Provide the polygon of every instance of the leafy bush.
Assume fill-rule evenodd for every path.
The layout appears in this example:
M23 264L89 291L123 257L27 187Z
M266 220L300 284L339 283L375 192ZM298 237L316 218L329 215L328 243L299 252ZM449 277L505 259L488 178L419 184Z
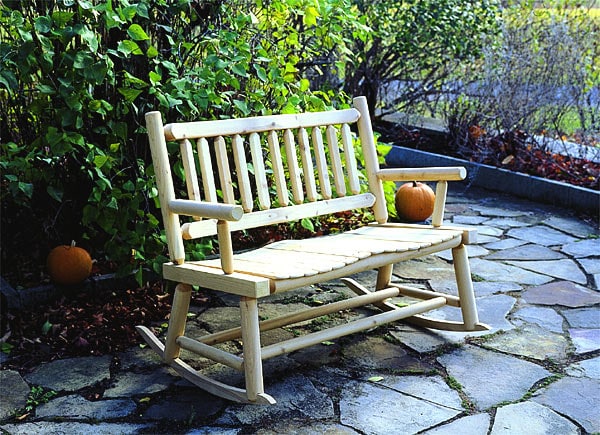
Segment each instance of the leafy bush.
M117 0L102 2L92 0L20 1L0 2L0 85L1 191L2 273L41 269L47 252L54 245L74 240L91 250L94 258L113 260L125 273L154 258L157 266L164 258L153 177L142 114L151 110L160 110L166 119L205 119L321 108L348 102L342 93L311 92L308 77L318 77L318 58L333 58L343 63L348 53L343 35L357 22L347 1L284 0L265 2L219 0L211 2L152 0ZM193 247L198 257L212 248L208 241Z
M570 0L557 0L544 3L544 8L537 7L532 1L513 1L502 12L501 33L483 49L483 62L472 66L469 72L470 80L461 82L464 86L455 89L461 96L457 99L449 96L450 105L447 115L452 132L459 143L468 139L468 127L476 124L488 131L507 131L520 130L532 134L550 131L559 135L580 132L582 141L592 143L600 131L600 55L599 48L600 20L592 15L588 8Z
M356 62L347 66L344 88L349 94L366 96L372 105L371 112L375 113L374 106L376 101L382 110L380 115L400 111L411 111L418 107L428 106L443 90L454 77L460 66L481 56L485 35L495 34L497 27L497 0L481 0L470 2L459 0L368 0L353 0L360 13L360 22L371 30L362 38L356 38L353 51L356 55Z

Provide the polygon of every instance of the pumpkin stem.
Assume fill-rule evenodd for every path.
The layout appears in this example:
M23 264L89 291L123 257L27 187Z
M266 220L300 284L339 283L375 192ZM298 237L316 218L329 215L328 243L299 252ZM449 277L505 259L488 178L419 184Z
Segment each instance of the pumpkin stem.
M75 240L72 240L71 243L72 244L69 246L74 247L76 246L76 244Z
M412 181L412 187L415 188L418 186L416 181Z

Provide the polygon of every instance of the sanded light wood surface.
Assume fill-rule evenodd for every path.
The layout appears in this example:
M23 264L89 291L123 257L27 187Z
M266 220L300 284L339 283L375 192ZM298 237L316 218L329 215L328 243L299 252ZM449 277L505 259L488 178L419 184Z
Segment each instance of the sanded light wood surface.
M428 168L392 168L380 169L377 173L377 177L384 181L439 181L443 180L450 181L458 181L463 180L466 176L466 170L462 167L432 167Z
M234 135L232 139L232 148L237 175L242 205L244 212L251 212L253 208L253 199L249 176L247 159L246 158L244 146L244 139L239 135Z
M304 199L304 192L302 187L301 174L300 168L298 162L298 157L296 144L293 133L290 129L286 129L283 134L285 150L289 174L290 185L292 190L293 200L295 204L301 204Z
M449 248L448 242L453 242L452 246L459 245L461 238L461 231L440 231L436 229L397 229L390 227L369 226L341 234L311 239L276 242L255 250L233 255L236 271L281 280L312 276L344 268L351 264L357 263L371 257L377 262L376 256L386 253L403 253L411 251L417 253L426 248L433 252ZM197 262L209 267L219 267L220 261L216 259ZM330 249L335 245L335 250ZM346 246L347 250L342 249Z
M146 326L136 328L155 352L183 377L213 394L241 403L274 404L274 399L264 392L262 360L401 319L429 328L453 331L481 331L490 327L479 322L465 244L476 242L476 229L451 226L443 223L448 182L465 178L465 168L380 168L366 98L356 97L353 109L284 115L274 115L225 120L163 124L160 112L146 114L147 126L171 261L163 265L163 278L180 283L176 288L165 346ZM232 251L232 232L288 222L295 224L302 219L369 208L375 217L375 223L342 233L300 240L284 240L238 253ZM212 333L198 339L187 338L185 328L192 285L240 296L240 323L238 327ZM340 278L357 296L259 322L258 301L268 295L329 281ZM436 199L431 225L389 223L383 181L436 181ZM394 264L432 254L451 249L459 296L392 283ZM303 336L261 347L259 332L370 304L374 314ZM244 372L246 389L224 384L204 376L179 358L180 347ZM218 256L203 261L185 261L184 239L216 236L219 244ZM463 319L457 322L428 318L423 313L446 305L460 309ZM375 289L371 290L349 277L368 270L377 270ZM236 355L211 345L241 338L243 353ZM184 168L185 188L180 179L174 180L171 169L173 162ZM388 298L405 295L411 302L407 307L396 307ZM179 156L169 155L166 141L179 140ZM362 156L360 174L356 155Z
M262 358L266 359L270 358L297 350L326 341L330 341L343 336L373 328L380 325L398 320L424 312L439 308L445 305L445 299L441 297L420 302L404 307L359 319L348 323L332 327L313 333L295 338L268 346L262 348Z
M263 132L273 130L296 129L356 122L360 115L356 109L341 110L322 112L310 112L298 114L292 114L276 115L224 120L173 123L164 126L164 135L167 140L177 140L204 137L213 137L221 135L245 134L252 132Z
M200 138L197 142L197 149L201 172L203 188L205 193L206 201L214 203L218 201L212 163L212 158L210 153L208 141L204 138Z
M239 221L232 221L230 227L231 231L235 231L264 226L285 222L296 221L309 217L313 217L345 211L351 206L351 209L368 207L373 205L374 197L369 193L308 203L304 203L291 207L283 207L266 210L257 211L243 215ZM182 224L181 230L183 237L187 239L191 239L211 236L216 234L216 221L206 220Z
M192 146L191 142L187 139L180 142L180 151L184 168L187 189L189 198L198 201L201 199L200 195L200 191L198 183L198 178Z

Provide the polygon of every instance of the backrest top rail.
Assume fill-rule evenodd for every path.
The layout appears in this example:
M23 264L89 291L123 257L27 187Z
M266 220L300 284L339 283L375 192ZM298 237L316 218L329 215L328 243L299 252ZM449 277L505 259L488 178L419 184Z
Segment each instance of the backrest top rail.
M355 123L360 117L360 113L356 108L341 110L303 113L299 114L287 114L260 116L240 119L227 119L223 120L171 123L164 126L164 135L167 140L175 140L205 138L221 136L244 135L256 132L257 133L273 130L282 130L317 127L340 124Z

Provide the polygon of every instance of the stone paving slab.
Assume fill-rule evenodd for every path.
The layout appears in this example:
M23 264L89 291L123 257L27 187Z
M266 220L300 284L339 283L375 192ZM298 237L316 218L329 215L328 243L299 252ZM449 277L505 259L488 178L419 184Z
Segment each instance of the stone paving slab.
M508 264L524 269L550 276L551 277L570 281L585 285L587 282L587 278L583 272L579 268L577 264L573 260L565 259L560 260L538 261L507 261Z
M442 425L433 429L423 432L424 435L487 435L489 430L490 422L490 416L485 413L481 413L460 418L455 420L450 423Z
M499 331L507 331L516 327L507 318L517 301L514 297L503 294L482 297L477 299L478 313L480 321L486 324L490 327L490 331L473 332L461 333L463 332L434 331L438 334L454 342L460 342L464 341L465 337L473 337L489 335L493 334ZM460 310L452 307L443 307L440 309L431 311L428 316L435 319L458 321L461 319Z
M104 435L127 434L132 434L140 432L151 426L147 424L119 423L100 423L92 424L88 423L66 422L32 422L34 423L12 424L5 425L0 427L12 435L55 435L59 434L70 435Z
M561 251L567 254L577 258L597 257L600 256L600 239L595 238L593 239L588 239L575 242L564 245L561 249Z
M518 355L536 360L543 361L548 359L560 361L566 361L569 347L569 341L561 335L553 333L536 325L528 325L500 334L494 335L483 343L483 347L514 355Z
M0 421L5 420L12 416L14 411L22 408L26 406L27 400L30 390L30 386L26 383L18 372L11 370L0 371L0 400Z
M539 435L553 434L570 435L578 435L579 431L577 426L550 409L534 402L527 401L521 403L511 404L498 408L493 426L490 435L499 435L503 434L510 435L516 434Z
M600 293L593 291L569 281L555 281L545 285L531 287L522 293L522 297L524 301L531 304L551 306L560 306L576 308L591 306L600 303Z
M102 381L110 378L110 370L111 356L102 356L100 357L86 357L54 361L49 363L43 364L31 373L25 376L26 381L34 385L39 385L43 387L57 391L77 391L83 388L91 386Z
M511 237L527 241L528 242L544 246L558 246L572 243L577 241L577 238L566 234L562 232L548 227L536 226L531 227L515 228L508 231L507 235Z
M531 400L546 406L560 414L568 417L572 419L582 426L587 432L592 433L600 432L600 416L598 405L600 402L600 381L596 379L565 377L552 384L536 393Z
M568 375L574 377L585 377L593 379L600 380L600 357L593 358L576 363L569 366L565 370Z
M588 274L600 274L600 259L577 258L578 263L583 267L584 271Z
M131 399L92 401L87 400L79 395L70 395L56 398L45 404L43 404L36 409L36 418L41 419L48 418L52 419L73 420L109 420L123 418L128 416L135 412L137 406L135 402Z
M435 404L453 409L459 411L464 411L462 404L462 400L457 391L451 388L441 376L383 376L383 379L377 382L378 385L384 385L394 390L413 397Z
M180 389L163 397L150 401L150 406L143 412L143 418L152 421L173 421L185 423L191 423L195 421L201 421L215 416L220 412L224 405L225 401L199 389L194 387L187 389Z
M575 346L575 353L581 354L595 351L600 349L600 329L577 329L573 328L568 330L568 332L572 341Z
M163 367L153 371L140 373L132 372L127 372L117 377L110 387L105 390L104 397L109 398L119 398L151 394L166 390L175 382L177 378L171 370Z
M262 426L264 422L286 418L304 418L308 417L312 419L321 420L335 417L333 402L328 396L316 389L313 383L307 377L300 375L292 375L278 383L270 385L269 392L279 400L275 405L235 405L228 407L224 414L217 419L216 423L220 425L242 425Z
M530 260L534 259L539 260L552 260L563 259L567 256L547 247L533 244L527 244L515 247L499 250L496 252L487 256L486 259L491 260Z
M515 319L512 323L516 324L517 320L538 325L548 331L558 334L562 334L564 330L563 326L564 322L564 318L551 308L530 306L526 306L519 309L512 314L513 319Z
M355 383L344 387L340 401L340 419L341 423L367 434L379 435L403 433L415 433L451 419L461 412L410 396L387 388L382 388L374 383Z
M508 237L503 239L485 244L484 247L491 250L497 250L502 253L502 250L516 248L516 247L528 244L527 240L522 240Z
M540 285L552 281L552 277L542 274L526 270L522 268L506 264L485 259L475 258L471 260L471 272L481 279L487 281L497 281L504 282L508 280L519 284L528 285Z
M571 327L578 328L600 328L600 310L595 307L593 308L565 309L561 310L562 315L565 317L568 323Z
M451 353L436 358L447 371L462 387L464 392L475 405L478 410L484 410L501 403L519 400L532 388L535 383L551 375L547 370L535 364L510 356L468 345Z
M600 226L594 226L586 222L581 221L577 219L568 218L560 216L552 216L542 221L542 223L555 229L566 233L581 239L586 238L592 235L598 235L600 231Z

